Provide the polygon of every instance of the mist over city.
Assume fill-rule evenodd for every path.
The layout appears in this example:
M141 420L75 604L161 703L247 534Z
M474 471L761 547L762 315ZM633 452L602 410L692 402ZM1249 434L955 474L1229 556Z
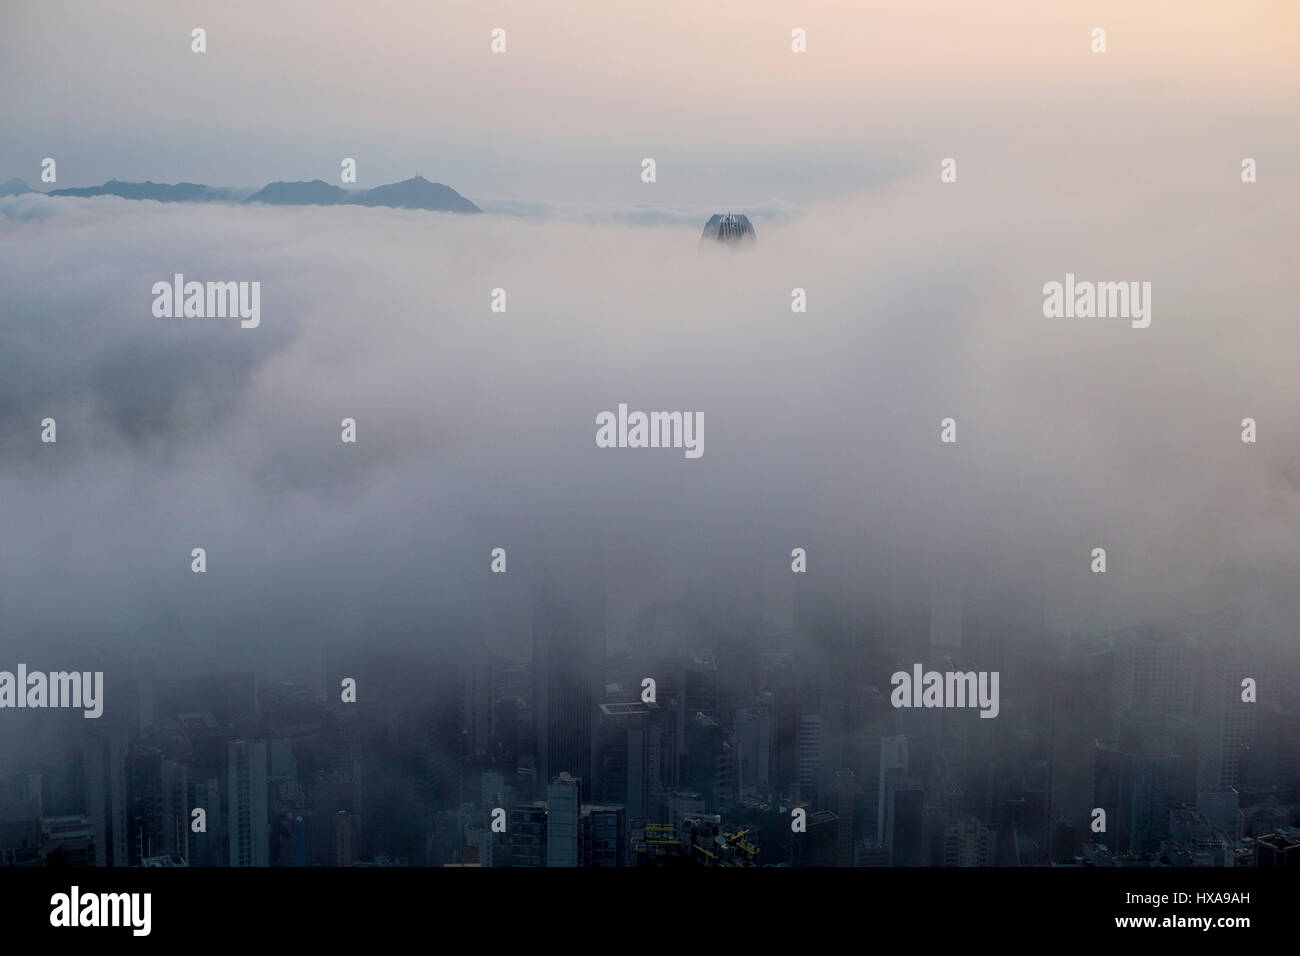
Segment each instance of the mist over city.
M669 4L620 19L591 3L551 18L509 3L488 20L456 7L363 14L323 3L310 32L276 9L245 39L254 4L191 12L143 2L122 13L23 3L4 15L0 231L0 671L102 673L102 714L0 691L0 861L17 866L1284 866L1300 858L1300 544L1300 386L1293 282L1300 153L1284 129L1295 116L1295 16L1280 5L1256 4L1292 28L1273 36L1263 23L1216 32L1215 4L1190 4L1180 47L1156 17L1104 2L1052 21L1028 3L981 21L955 3L916 62L879 35L914 36L922 16L832 3L818 13ZM186 314L185 282L207 284L257 285L257 313ZM700 31L763 47L748 79L698 66ZM626 442L627 410L695 426L698 445ZM1088 56L1092 21L1110 23L1109 76ZM792 16L810 37L803 67L789 65ZM845 27L861 28L878 55L859 64ZM38 95L37 50L60 81ZM1068 288L1069 313L1052 312L1050 283ZM497 18L509 32L508 53L491 54ZM602 414L621 421L618 442L601 438ZM655 55L657 72L619 67Z

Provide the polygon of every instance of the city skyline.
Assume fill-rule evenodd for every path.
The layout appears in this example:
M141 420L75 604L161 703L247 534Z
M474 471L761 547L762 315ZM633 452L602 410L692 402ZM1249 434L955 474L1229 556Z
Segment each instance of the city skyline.
M251 944L460 938L540 946L552 936L681 944L846 929L868 938L1037 945L1130 929L1287 930L1288 886L1271 871L1300 868L1300 336L1293 291L1300 198L1300 10L1292 0L996 0L657 3L395 0L386 4L13 0L0 13L0 835L5 932ZM525 870L573 870L541 887ZM715 869L766 870L730 885Z

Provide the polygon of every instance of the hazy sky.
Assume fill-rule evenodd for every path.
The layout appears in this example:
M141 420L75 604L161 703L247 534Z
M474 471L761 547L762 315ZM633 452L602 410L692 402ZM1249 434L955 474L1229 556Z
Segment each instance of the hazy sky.
M1300 11L1291 0L1100 2L1044 0L784 3L737 0L612 3L601 0L491 2L139 2L117 4L8 0L0 14L0 174L36 182L43 156L59 162L59 186L86 185L114 178L255 186L274 179L337 179L342 156L358 159L361 186L422 174L475 198L748 204L780 199L803 203L852 195L949 156L989 163L985 175L1007 175L1020 165L1054 161L1063 150L1144 153L1152 143L1191 142L1235 156L1291 148L1296 101ZM639 180L641 158L659 162L659 181L650 187ZM1090 53L1090 31L1107 29L1108 52ZM190 52L190 30L207 29L207 53ZM807 54L791 53L791 29L807 30ZM490 52L490 30L507 30L507 53Z

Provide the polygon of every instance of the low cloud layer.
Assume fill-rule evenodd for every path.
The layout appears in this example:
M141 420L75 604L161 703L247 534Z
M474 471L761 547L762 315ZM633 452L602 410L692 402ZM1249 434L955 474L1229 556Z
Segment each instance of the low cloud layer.
M789 549L805 546L816 587L881 597L929 590L936 578L988 575L1047 597L1051 624L1066 629L1126 624L1240 600L1268 606L1294 588L1300 478L1296 328L1289 256L1298 198L1292 187L1174 181L1155 191L1098 176L1071 196L1044 171L994 188L939 184L930 173L838 204L756 218L760 241L747 252L697 248L702 221L640 226L588 216L450 215L356 208L257 208L25 196L0 200L0 503L0 599L6 642L23 649L100 646L179 660L309 654L324 641L362 634L422 642L452 631L481 630L498 646L519 640L533 579L581 572L579 558L599 558L612 599L611 644L639 602L670 599L689 589L790 589ZM178 272L190 280L261 281L261 327L241 330L237 319L155 319L150 286ZM1087 280L1152 282L1151 328L1116 319L1045 319L1042 286L1072 273ZM618 408L702 412L706 452L696 461L673 449L598 449L595 416ZM487 573L492 547L508 549L508 575ZM208 574L189 572L190 549L207 548ZM1089 553L1107 548L1108 574L1089 573ZM39 442L44 417L58 419L58 444ZM341 443L339 421L357 419L358 444ZM1240 442L1242 418L1258 420L1259 443ZM957 444L939 443L942 418L957 420ZM806 289L808 312L790 311L793 288ZM506 289L507 312L490 311L492 289Z

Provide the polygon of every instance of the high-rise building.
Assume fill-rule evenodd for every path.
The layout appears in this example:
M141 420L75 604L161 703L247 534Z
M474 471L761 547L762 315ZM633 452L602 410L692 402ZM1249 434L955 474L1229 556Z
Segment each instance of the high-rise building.
M1215 831L1223 834L1232 841L1239 840L1239 824L1240 794L1236 789L1224 791L1204 791L1197 794L1196 807L1203 814Z
M268 806L268 758L266 741L258 740L233 740L228 743L227 794L229 857L229 865L233 867L269 866L269 840L270 822Z
M580 781L567 773L562 773L547 787L547 815L546 866L551 867L575 867L581 865L580 797L581 787Z
M877 843L886 845L886 822L889 804L888 797L892 780L907 775L909 764L908 740L906 736L894 736L880 738L878 786Z
M1200 687L1197 721L1200 730L1197 755L1197 791L1223 791L1239 786L1243 753L1252 741L1258 704L1242 701L1242 680L1257 672L1250 664L1248 655L1237 650L1205 647L1201 660Z
M792 866L834 867L839 857L837 841L840 832L839 821L831 810L814 810L807 808L806 831L800 834L786 833L786 856Z
M627 840L626 809L620 806L590 806L583 808L582 825L583 844L581 858L584 865L590 867L620 867L626 865Z
M582 799L589 802L598 765L599 705L603 702L605 644L602 595L598 592L585 599L562 598L549 588L537 592L533 610L534 702L540 780L553 780L564 772L582 781Z
M128 804L126 763L129 741L125 733L90 731L82 739L82 753L87 811L94 832L95 866L129 866L128 831Z
M226 821L222 809L223 788L221 780L215 777L202 778L191 775L187 786L188 798L187 803L191 816L195 809L203 810L205 829L201 832L194 832L191 826L187 837L189 850L188 860L191 866L212 867L227 865L229 848Z
M966 816L956 823L946 828L943 851L943 865L949 867L982 867L990 865L990 829L973 816Z
M1140 628L1120 634L1116 639L1112 669L1112 735L1118 737L1121 714L1136 709L1170 717L1189 718L1193 715L1195 684L1193 641L1182 632L1170 629Z
M511 866L542 867L547 865L548 834L548 813L545 804L535 803L515 807L510 810L509 830L511 849Z
M844 768L836 771L835 796L835 812L838 818L839 831L837 835L837 866L852 866L854 862L855 834L855 805L861 793L861 788L857 783L852 770Z
M1107 737L1114 729L1109 704L1112 676L1109 672L1114 655L1094 645L1076 647L1066 660L1061 662L1053 675L1050 696L1052 704L1047 723L1050 734L1050 817L1058 823L1057 836L1073 841L1075 834L1086 832L1092 807L1093 749L1098 738ZM1059 862L1074 857L1079 852L1072 842L1067 846L1054 839L1051 850Z
M666 793L667 813L667 823L678 830L682 829L684 820L688 817L697 817L705 814L706 808L704 797L697 792L686 790L674 790Z
M46 854L46 865L60 868L93 866L96 862L94 840L94 830L89 817L82 815L56 817L45 817L43 821L43 831Z
M760 706L736 711L734 724L737 744L738 788L742 791L747 787L770 784L770 763L772 740L772 720L770 707Z
M28 800L7 801L0 795L0 868L42 868L45 864L41 815L36 802Z
M884 844L889 852L891 866L924 866L925 809L923 784L916 778L891 772L885 799L885 834Z
M701 246L714 243L742 244L755 242L756 233L752 224L746 215L728 212L724 214L715 214L706 222L701 238Z
M459 664L460 689L461 695L460 717L464 747L461 756L468 758L480 757L490 753L494 732L494 718L493 671L491 655L483 645L475 642L462 652Z
M360 823L358 815L344 810L339 810L334 815L332 831L333 843L332 865L340 867L351 867L355 861Z
M133 748L126 759L128 803L127 842L130 865L138 867L143 859L155 856L178 856L188 861L189 812L187 771L184 766L165 758L158 748L140 745Z
M1106 812L1106 836L1102 841L1113 851L1141 854L1155 851L1168 835L1169 811L1185 797L1179 785L1182 758L1159 738L1127 738L1096 740L1093 797L1094 806Z
M662 777L665 730L664 714L655 703L638 701L608 702L601 705L602 738L609 742L602 748L602 756L607 773L604 801L625 804L629 819L659 821L663 790Z
M816 713L804 713L799 716L798 723L797 752L797 780L801 799L818 803L820 798L818 787L822 761L823 735L823 724L821 715Z
M492 867L496 865L495 852L497 844L497 834L492 833L490 825L480 821L474 821L466 824L464 828L465 845L470 856L476 857L479 864L484 867Z
M1260 836L1256 842L1256 855L1255 866L1262 868L1281 868L1300 869L1300 833L1293 828L1288 833L1276 832Z
M734 748L729 741L727 732L715 718L697 712L689 721L686 738L687 744L686 774L684 782L687 787L704 795L707 809L712 813L725 812L735 806L736 801Z

